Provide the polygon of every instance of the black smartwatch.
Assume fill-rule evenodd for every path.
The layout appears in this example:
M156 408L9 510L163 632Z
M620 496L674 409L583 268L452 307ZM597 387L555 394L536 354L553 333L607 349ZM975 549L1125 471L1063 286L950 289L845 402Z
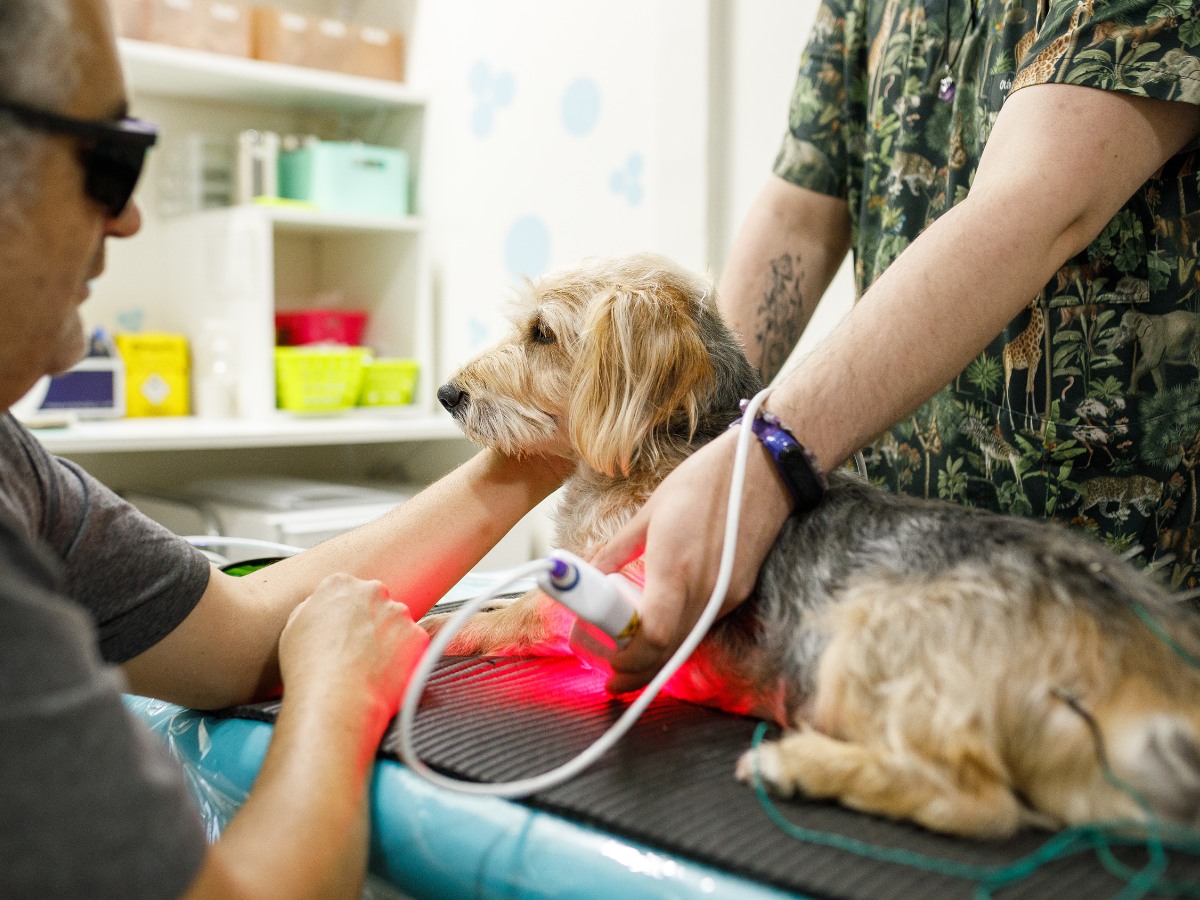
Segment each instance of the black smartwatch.
M793 515L810 511L820 503L828 488L828 484L811 452L801 444L776 415L760 409L751 426L756 437L770 455L779 474L794 502ZM738 427L743 421L739 417L730 427ZM743 400L742 405L743 411L749 401Z

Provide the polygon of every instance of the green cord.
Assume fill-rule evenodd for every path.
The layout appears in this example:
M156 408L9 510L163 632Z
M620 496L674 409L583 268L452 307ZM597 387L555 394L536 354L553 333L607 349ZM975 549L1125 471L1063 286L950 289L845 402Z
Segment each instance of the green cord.
M1133 611L1161 641L1165 644L1183 661L1192 668L1200 669L1200 658L1189 652L1175 641L1162 626L1141 604L1131 600L1130 605Z
M898 848L883 847L843 835L804 828L785 818L768 796L756 763L752 771L753 786L760 803L771 820L789 836L808 843L829 847L881 862L899 863L920 870L976 882L976 898L990 898L995 891L1028 877L1045 863L1088 850L1094 851L1106 870L1127 884L1118 896L1123 900L1139 898L1152 890L1166 895L1200 898L1200 885L1168 881L1161 878L1168 865L1167 848L1200 856L1200 835L1188 829L1165 825L1152 816L1147 839L1123 837L1121 833L1140 827L1134 823L1098 823L1064 829L1029 855L1003 866L984 866L957 862ZM1135 872L1115 858L1111 848L1115 845L1144 846L1151 857L1147 867ZM753 735L752 750L759 749L768 727L766 723L759 723ZM1104 766L1105 774L1120 790L1133 791ZM1145 800L1133 792L1134 799L1145 805Z

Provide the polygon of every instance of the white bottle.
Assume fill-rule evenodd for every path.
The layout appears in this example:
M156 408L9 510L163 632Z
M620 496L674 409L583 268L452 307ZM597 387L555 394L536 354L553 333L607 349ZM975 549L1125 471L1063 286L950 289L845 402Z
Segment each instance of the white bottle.
M237 417L237 366L236 337L231 324L226 319L206 318L193 344L194 411L197 417L213 419Z

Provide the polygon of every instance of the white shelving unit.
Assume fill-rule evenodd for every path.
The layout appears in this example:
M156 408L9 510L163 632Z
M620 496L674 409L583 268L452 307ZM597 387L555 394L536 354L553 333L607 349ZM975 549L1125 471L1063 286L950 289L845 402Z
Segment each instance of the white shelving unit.
M134 91L202 101L218 100L241 104L331 108L350 113L372 113L379 107L422 107L426 97L405 84L197 51L141 41L121 39L119 43L123 66L130 86Z
M435 400L434 321L421 188L426 98L408 85L121 39L119 43L133 114L160 125L163 144L152 153L137 197L143 213L143 228L135 238L108 241L106 271L83 310L87 323L120 330L172 331L195 338L206 317L223 317L236 326L238 391L236 418L144 418L83 422L36 432L49 451L75 460L117 490L170 490L216 474L273 474L341 481L382 478L424 483L447 472L474 451ZM233 137L248 128L403 148L409 154L412 215L390 218L330 214L281 206L251 204L170 217L158 201L168 158L167 141L192 132ZM274 309L296 309L329 291L342 291L371 314L365 342L382 355L413 357L421 363L418 393L413 405L318 416L277 412L274 400Z
M409 154L413 215L392 218L340 215L273 205L243 205L169 217L158 211L157 195L161 152L154 153L139 195L145 223L136 248L111 241L109 273L98 283L91 317L110 325L132 304L145 311L151 328L196 336L212 317L235 327L237 346L237 418L218 420L191 418L88 422L39 433L52 452L75 454L226 448L273 448L454 439L460 434L435 403L434 319L421 209L420 179L425 97L408 85L122 39L119 46L134 112L161 125L164 142L192 131L230 137L249 127L400 147ZM345 305L369 310L366 343L382 355L417 358L421 374L416 397L411 407L352 410L342 415L315 417L275 411L273 314L276 309L298 309L331 292L346 295Z
M69 456L84 453L118 453L134 451L174 451L298 447L347 444L374 444L395 442L400 434L408 442L458 438L461 434L448 416L395 414L390 416L354 412L344 416L304 418L278 415L259 420L246 419L217 421L188 417L147 418L134 420L81 422L69 427L38 430L39 439L53 453Z

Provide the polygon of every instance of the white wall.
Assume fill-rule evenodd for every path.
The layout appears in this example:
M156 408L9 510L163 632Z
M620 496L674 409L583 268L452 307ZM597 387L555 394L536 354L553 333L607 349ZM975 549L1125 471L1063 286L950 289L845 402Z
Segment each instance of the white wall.
M410 77L430 95L423 179L424 200L441 322L440 354L442 374L496 339L504 328L505 301L524 276L532 277L590 256L656 249L697 268L705 264L707 241L707 4L690 0L617 0L604 4L575 0L439 0L420 5L414 28Z
M721 271L735 235L752 202L767 178L786 128L788 107L799 59L819 5L816 0L712 0L713 124L712 208L710 222L710 256L714 270ZM795 352L801 356L826 334L851 306L854 294L853 271L848 258L836 277Z
M440 320L439 366L442 376L503 333L505 302L521 279L592 256L642 250L665 252L686 265L719 273L738 225L769 172L783 132L796 65L817 7L815 0L613 0L605 5L582 0L429 0L418 5L411 26L410 78L430 95L423 187ZM844 311L852 292L848 276L838 280L805 341L809 343Z

